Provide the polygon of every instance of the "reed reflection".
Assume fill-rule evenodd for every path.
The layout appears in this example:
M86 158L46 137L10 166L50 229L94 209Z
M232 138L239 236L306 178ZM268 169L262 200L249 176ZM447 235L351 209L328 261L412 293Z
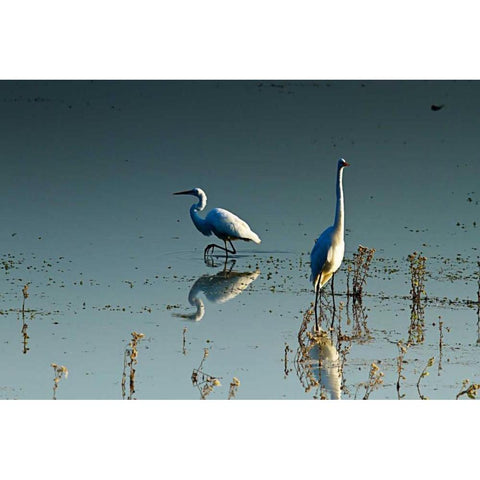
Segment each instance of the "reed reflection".
M209 302L219 304L224 303L234 298L244 291L261 273L258 269L253 272L242 272L234 271L233 268L235 261L233 261L229 270L226 269L226 263L222 270L213 275L203 275L197 279L191 288L188 297L189 304L197 308L195 312L187 314L172 314L176 317L188 319L194 321L200 321L205 314L205 306L203 300L199 297L202 293Z

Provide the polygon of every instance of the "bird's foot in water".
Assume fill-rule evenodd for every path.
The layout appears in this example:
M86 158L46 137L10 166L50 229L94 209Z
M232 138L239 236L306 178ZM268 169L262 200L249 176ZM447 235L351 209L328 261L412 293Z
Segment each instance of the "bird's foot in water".
M205 260L208 256L212 256L215 248L217 246L214 244L208 244L204 251L204 256Z

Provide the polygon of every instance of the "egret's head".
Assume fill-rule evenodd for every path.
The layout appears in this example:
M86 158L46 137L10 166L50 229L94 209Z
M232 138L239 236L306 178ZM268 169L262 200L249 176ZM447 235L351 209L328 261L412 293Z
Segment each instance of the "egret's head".
M174 195L192 195L197 197L198 198L203 197L201 196L206 196L204 191L200 188L193 188L195 189L184 191L174 193Z
M350 166L351 165L342 158L340 158L338 162L338 167L339 169L342 168Z

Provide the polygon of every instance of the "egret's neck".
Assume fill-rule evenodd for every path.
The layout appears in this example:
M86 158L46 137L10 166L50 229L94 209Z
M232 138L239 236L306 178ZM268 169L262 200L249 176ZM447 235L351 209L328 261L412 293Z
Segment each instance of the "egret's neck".
M207 198L206 194L202 191L200 191L197 197L199 201L198 202L194 207L199 211L203 211L207 204Z
M336 212L335 216L334 227L335 231L341 233L343 237L344 227L344 209L343 188L342 184L343 174L343 168L339 168L337 172L336 197L337 195Z
M198 230L205 235L210 235L211 231L210 227L205 220L198 213L203 210L206 206L207 202L207 198L204 193L199 195L199 201L197 204L193 204L190 208L190 215L193 222Z

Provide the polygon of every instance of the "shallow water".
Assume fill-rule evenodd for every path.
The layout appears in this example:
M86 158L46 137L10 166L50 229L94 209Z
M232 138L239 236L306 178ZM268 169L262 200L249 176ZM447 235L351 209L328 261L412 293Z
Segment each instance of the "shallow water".
M477 253L479 213L477 134L479 130L480 85L476 82L277 82L0 82L0 98L2 137L2 262L0 299L1 359L0 394L2 398L45 399L53 397L54 373L51 363L67 366L70 375L57 383L57 399L121 399L125 352L133 330L144 334L137 347L133 399L198 399L201 393L191 378L208 349L201 371L220 380L206 398L227 399L233 376L240 380L235 399L303 399L338 396L344 399L363 398L372 362L378 366L383 382L369 394L369 399L421 398L455 399L464 379L480 381ZM309 253L315 239L333 221L335 201L335 166L341 155L352 164L344 173L346 217L346 259L350 261L359 244L376 249L360 310L347 295L346 261L335 278L336 317L333 331L329 330L331 316L324 320L325 340L312 350L312 363L299 362L299 332L314 295L309 279ZM214 257L214 265L204 263L202 250L210 241L195 229L187 213L194 197L173 197L171 193L199 186L208 193L208 209L221 205L245 219L262 239L262 244L239 243L234 264ZM412 305L407 255L420 250L427 258L423 337L405 353L399 394L397 390L398 341L408 341ZM431 356L434 362L417 390L418 379ZM332 302L327 286L324 311L327 315ZM22 320L23 287L30 283ZM308 389L308 377L321 383ZM330 374L342 364L341 377ZM431 104L446 105L432 112Z

